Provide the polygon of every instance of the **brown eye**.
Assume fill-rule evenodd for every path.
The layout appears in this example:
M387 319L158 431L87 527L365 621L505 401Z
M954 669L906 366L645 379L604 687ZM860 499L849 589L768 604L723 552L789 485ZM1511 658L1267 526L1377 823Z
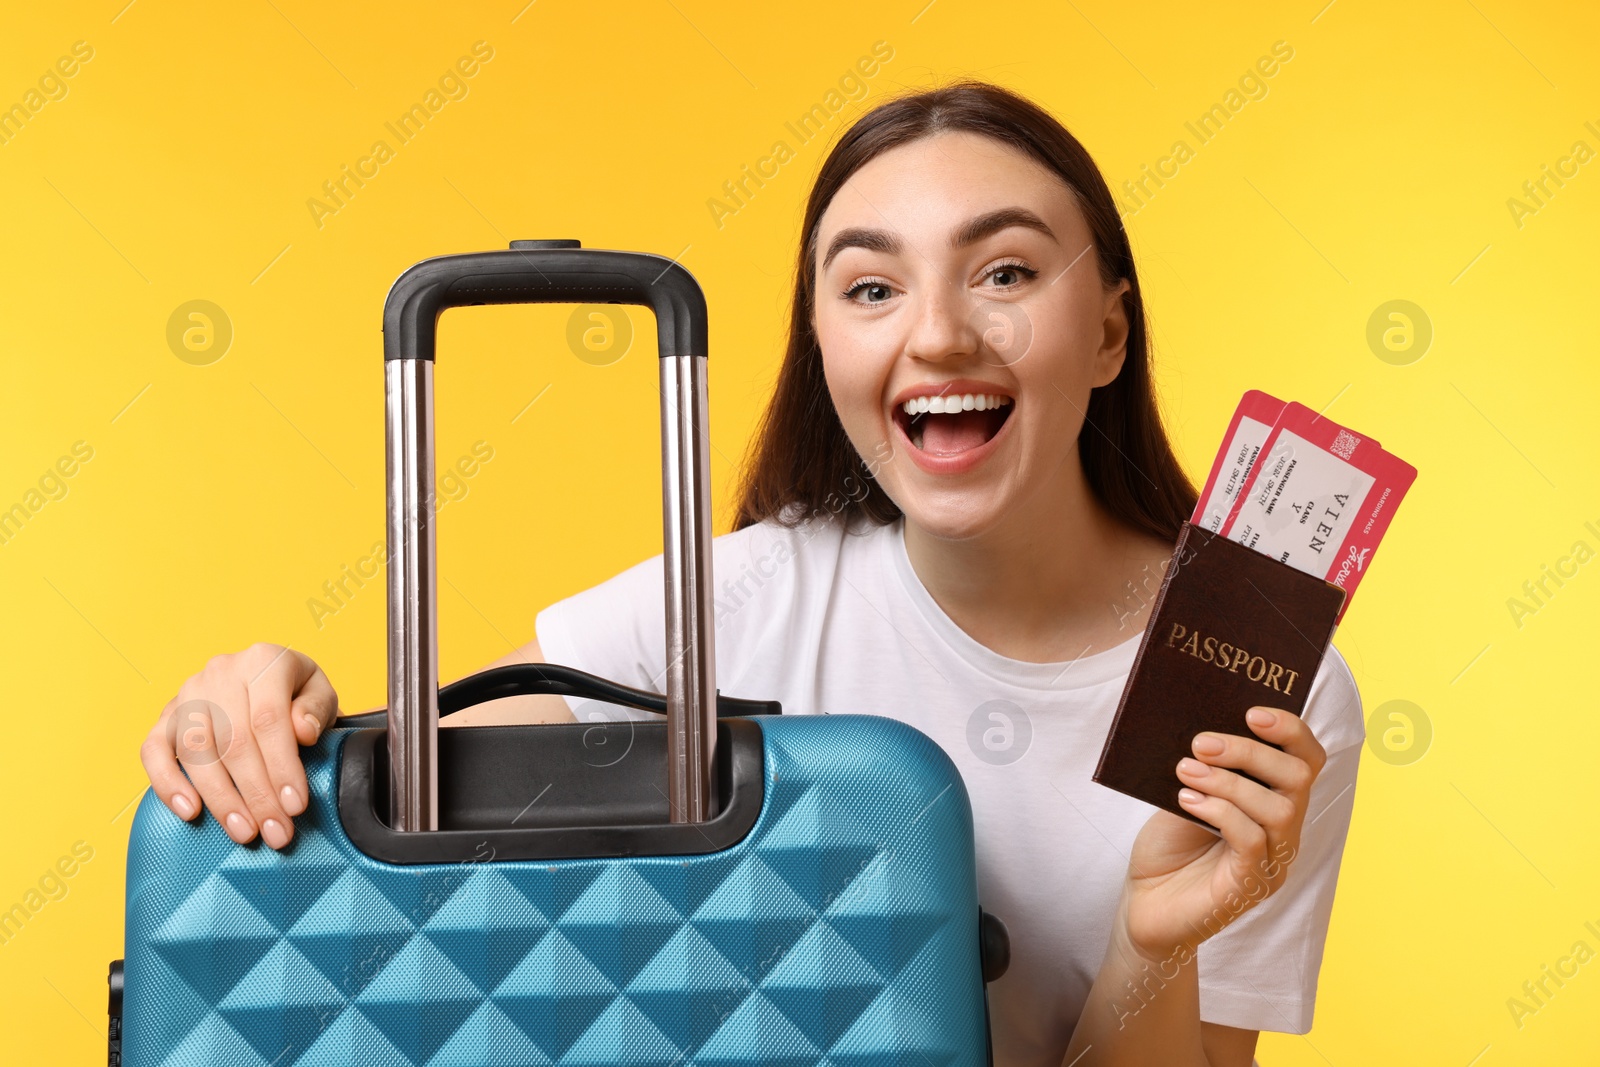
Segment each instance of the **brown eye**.
M891 287L879 282L861 282L841 294L844 298L853 302L871 304L885 302L892 293ZM855 299L857 293L865 289L869 295L869 299L863 302Z
M1010 288L1036 276L1038 272L1019 263L1007 263L999 265L989 272L986 277L993 280L998 288Z

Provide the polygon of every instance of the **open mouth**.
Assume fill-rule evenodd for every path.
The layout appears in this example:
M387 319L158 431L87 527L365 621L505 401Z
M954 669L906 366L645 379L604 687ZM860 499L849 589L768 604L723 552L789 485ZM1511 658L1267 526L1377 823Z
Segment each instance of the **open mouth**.
M911 397L893 409L893 417L911 444L920 451L935 456L955 456L981 447L994 438L1010 415L1014 406L1012 398L1002 394L980 393L952 393L945 395Z

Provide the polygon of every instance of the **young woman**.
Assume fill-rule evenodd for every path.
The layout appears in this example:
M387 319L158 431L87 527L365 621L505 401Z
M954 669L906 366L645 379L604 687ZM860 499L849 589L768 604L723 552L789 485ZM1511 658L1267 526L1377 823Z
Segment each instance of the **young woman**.
M1221 835L1090 781L1166 560L1197 495L1170 451L1153 396L1144 310L1128 239L1103 179L1083 147L1045 111L1000 87L967 82L893 99L858 120L828 155L806 205L787 353L742 486L736 531L715 540L717 678L722 691L782 700L786 713L869 712L897 717L928 733L957 762L973 802L982 904L1009 926L1013 964L990 991L995 1059L1000 1067L1118 1064L1249 1066L1259 1030L1308 1031L1364 731L1358 693L1341 655L1329 650L1302 715L1256 708L1230 734L1200 734L1173 776L1182 804ZM202 799L236 841L286 845L308 789L295 745L313 743L338 710L328 678L303 654L261 644L211 661L167 706L141 751L156 793L183 819L200 816ZM660 556L539 613L535 640L499 663L549 659L639 687L658 687L664 647ZM234 726L224 754L174 751L173 711L198 699L220 707ZM572 720L562 697L506 699L450 717L448 724Z

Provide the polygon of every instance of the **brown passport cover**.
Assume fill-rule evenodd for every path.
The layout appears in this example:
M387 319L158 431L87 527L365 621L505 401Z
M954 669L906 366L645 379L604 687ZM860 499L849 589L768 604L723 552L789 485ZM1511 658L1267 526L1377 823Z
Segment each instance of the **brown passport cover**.
M1217 831L1178 804L1177 761L1192 754L1193 735L1208 730L1260 739L1243 719L1247 709L1261 704L1301 714L1346 594L1341 588L1186 521L1166 571L1092 780Z

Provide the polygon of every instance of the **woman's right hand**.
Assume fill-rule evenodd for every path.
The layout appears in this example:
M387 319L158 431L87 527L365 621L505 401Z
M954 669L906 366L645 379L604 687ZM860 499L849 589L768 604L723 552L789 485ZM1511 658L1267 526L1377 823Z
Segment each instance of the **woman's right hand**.
M257 643L244 651L213 657L201 672L188 679L162 712L140 749L141 759L157 796L186 822L202 814L202 800L233 840L244 845L259 833L269 846L281 850L293 836L292 817L306 810L309 786L297 748L314 743L338 713L338 697L321 669L306 655L277 645Z

